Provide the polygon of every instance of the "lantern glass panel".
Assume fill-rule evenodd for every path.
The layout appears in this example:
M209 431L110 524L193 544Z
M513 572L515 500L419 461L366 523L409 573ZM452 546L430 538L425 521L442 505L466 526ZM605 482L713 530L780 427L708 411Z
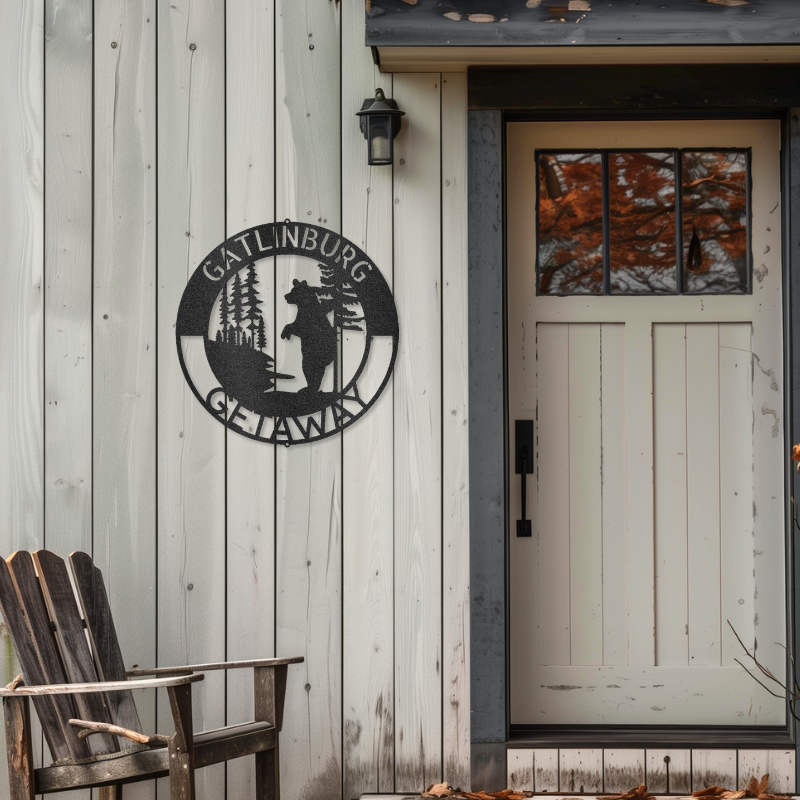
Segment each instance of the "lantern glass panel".
M369 165L391 164L393 157L393 144L391 126L391 117L387 115L368 116Z

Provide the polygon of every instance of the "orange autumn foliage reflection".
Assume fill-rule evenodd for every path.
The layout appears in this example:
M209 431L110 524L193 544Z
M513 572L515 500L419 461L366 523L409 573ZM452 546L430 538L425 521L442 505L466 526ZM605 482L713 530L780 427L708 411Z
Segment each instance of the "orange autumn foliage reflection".
M627 152L609 154L609 194L611 290L615 293L673 293L677 290L675 190L675 157L673 153L644 152Z
M686 288L688 292L743 292L747 290L747 155L740 151L695 151L682 153L683 236Z
M602 156L598 153L566 153L562 154L540 154L539 161L538 240L539 254L539 292L545 294L601 293L603 288L602 217Z
M740 293L748 290L747 192L748 158L744 151L665 151L607 153L608 243L603 242L603 155L598 152L538 153L538 286L540 294L603 294L605 270L611 294L670 294L678 291L678 246L683 248L683 293ZM676 196L676 157L681 159L681 186L682 232L677 231ZM603 264L605 243L610 264Z

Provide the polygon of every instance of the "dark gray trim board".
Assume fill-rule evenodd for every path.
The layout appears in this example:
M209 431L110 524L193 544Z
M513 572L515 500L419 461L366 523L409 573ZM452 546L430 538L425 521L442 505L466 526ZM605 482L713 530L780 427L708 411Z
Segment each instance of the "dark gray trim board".
M373 46L579 46L755 45L798 44L800 33L800 10L795 0L752 0L748 5L732 6L695 0L621 0L589 3L591 9L569 10L567 0L544 0L534 8L519 0L418 0L414 5L404 0L372 0L367 5L366 44Z
M800 105L800 64L769 64L702 64L644 65L594 65L590 66L545 65L522 67L481 67L469 69L468 108L537 111L615 111L680 109L705 111L713 108L758 109L780 109Z
M508 680L506 505L505 334L504 219L504 127L507 119L520 119L524 112L518 104L512 114L500 109L470 109L468 147L469 297L470 513L471 670L473 777L481 786L500 785L485 783L484 777L504 775L505 763L499 743L520 746L520 733L529 746L548 739L548 733L532 729L510 736L508 706L510 691ZM776 116L783 119L783 199L786 354L785 374L786 400L786 445L800 440L800 325L793 325L793 317L800 314L800 180L800 108L777 107L754 87L746 106L727 106L731 96L713 97L703 108L706 116ZM613 110L586 111L579 98L588 97L593 81L582 68L566 67L567 79L574 81L575 106L554 108L548 118L664 118L699 117L697 109L675 109L671 100L659 109L654 102L646 113L624 104L623 97ZM795 547L795 530L790 526L792 509L787 506L787 619L789 650L795 653L800 639L800 593L797 589L800 572L800 549ZM788 723L781 729L726 734L718 746L798 747L800 726ZM588 746L589 729L557 732L560 746ZM664 730L664 740L675 746L697 741L698 731ZM800 478L794 470L787 470L787 498L800 490ZM613 746L613 737L600 733L593 746ZM698 68L698 80L720 68L717 64ZM534 109L531 118L544 119L549 116L544 109ZM648 741L659 738L656 731L648 731ZM798 783L800 787L800 756L798 752ZM474 87L470 72L470 95Z
M502 173L502 113L497 111L470 111L468 122L468 185L469 257L468 261L469 353L469 418L471 650L471 740L474 745L500 745L504 751L507 733L506 626L505 484L504 423L504 330ZM474 755L480 756L481 774L490 768L481 754L500 751L496 748L478 748ZM478 765L473 758L473 775L477 778Z
M796 324L796 318L800 316L800 130L800 108L790 108L784 124L783 167L783 223L785 291L790 299L785 320L787 329L784 385L788 390L785 404L786 430L792 432L789 444L800 442L800 324ZM796 655L800 640L800 550L796 545L798 530L795 526L797 511L794 501L800 489L800 478L796 470L791 470L787 482L787 492L793 500L788 510L787 533L787 588L791 592L788 616L790 650ZM796 785L800 787L800 723L794 722L794 734L798 749L796 760ZM795 680L800 681L800 665L795 663Z

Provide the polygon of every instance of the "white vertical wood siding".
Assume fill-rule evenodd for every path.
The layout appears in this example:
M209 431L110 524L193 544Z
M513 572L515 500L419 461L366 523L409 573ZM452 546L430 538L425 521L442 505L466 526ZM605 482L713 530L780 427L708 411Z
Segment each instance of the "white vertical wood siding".
M439 779L469 786L466 182L466 75L381 75L363 44L363 3L218 0L48 2L22 0L0 7L5 112L0 225L7 258L0 322L9 349L0 369L5 414L0 422L0 556L20 548L87 549L104 570L127 663L143 666L303 653L307 663L291 670L281 755L284 796L340 800L369 792L416 791ZM402 328L396 375L368 415L344 434L307 447L273 449L228 432L197 403L184 381L175 353L174 320L186 280L208 250L234 232L261 222L286 218L309 220L341 232L370 253L394 289ZM406 111L393 169L366 165L366 146L354 114L379 85ZM196 692L195 724L208 728L251 716L251 675L216 673ZM198 797L210 799L252 797L253 763L246 759L198 773ZM160 732L172 724L164 704L144 695L137 703L146 728ZM3 631L0 681L8 682L19 671ZM154 783L125 789L136 800L156 797ZM278 294L298 264L278 271ZM341 358L353 358L354 343L344 338ZM267 335L279 347L281 318ZM266 305L277 306L269 286L261 285Z

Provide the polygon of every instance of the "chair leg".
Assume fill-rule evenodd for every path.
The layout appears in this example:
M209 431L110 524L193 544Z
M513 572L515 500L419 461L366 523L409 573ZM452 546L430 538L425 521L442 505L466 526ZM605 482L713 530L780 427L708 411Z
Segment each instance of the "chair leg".
M191 684L168 688L171 709L175 726L175 735L171 737L169 745L169 775L171 800L195 800L194 752L191 689Z
M33 755L30 730L30 711L27 697L4 697L3 701L8 765L9 769L10 800L34 800L35 796Z
M279 763L278 745L273 749L259 752L255 754L256 764L256 800L280 800Z
M121 784L117 784L117 785L101 787L99 790L99 800L122 800L122 796L123 788Z

